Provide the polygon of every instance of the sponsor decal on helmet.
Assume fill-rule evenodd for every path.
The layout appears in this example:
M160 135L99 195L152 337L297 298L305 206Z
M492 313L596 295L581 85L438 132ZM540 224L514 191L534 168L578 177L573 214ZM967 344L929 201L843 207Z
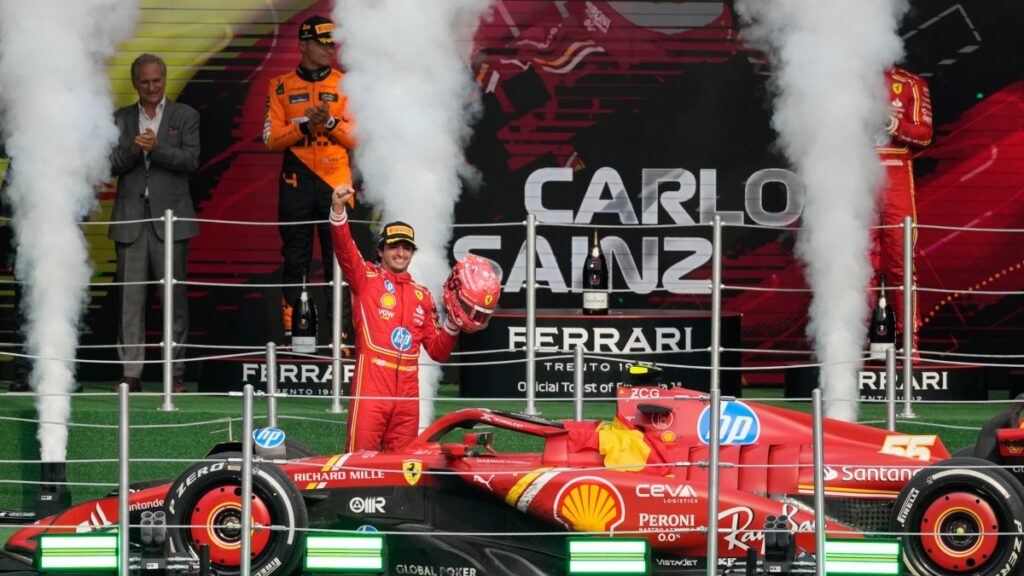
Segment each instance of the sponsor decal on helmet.
M758 439L760 434L760 424L756 413L747 405L740 401L722 402L720 414L720 432L719 436L721 445L743 445L755 443ZM698 423L698 433L702 443L710 443L710 422L711 418L709 406L702 411Z

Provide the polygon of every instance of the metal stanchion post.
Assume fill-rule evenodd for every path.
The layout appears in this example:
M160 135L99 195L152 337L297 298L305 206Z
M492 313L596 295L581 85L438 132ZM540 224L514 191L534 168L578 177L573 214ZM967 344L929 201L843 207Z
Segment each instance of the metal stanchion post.
M707 576L717 576L718 552L718 514L720 439L721 399L721 391L717 388L711 388L710 393L709 454L708 489L708 527L707 550Z
M574 421L583 421L584 403L584 361L583 346L577 345L574 351L574 368L573 372L574 378Z
M716 214L713 220L713 240L712 281L711 292L712 298L711 311L712 313L711 324L710 363L711 361L710 382L711 389L720 389L720 375L721 365L720 361L721 307L722 241L722 223L721 216Z
M129 391L128 384L122 382L118 388L119 418L119 472L118 491L118 565L123 576L128 574L128 561L130 520L129 501L130 497L129 480L130 457L129 446Z
M267 377L266 389L267 403L267 426L272 427L277 427L277 409L276 400L278 373L277 366L276 345L272 340L266 343L266 355Z
M332 257L333 275L331 308L332 306L332 345L331 349L332 363L332 394L331 405L327 412L338 414L343 413L344 410L341 405L342 385L343 378L341 357L342 353L343 300L344 295L342 271L336 257Z
M816 576L825 576L825 509L824 486L824 447L822 394L820 388L816 388L812 391L813 411L813 474L816 557Z
M528 213L526 225L526 323L526 403L525 414L535 416L540 414L536 407L536 248L536 216Z
M895 431L896 405L896 392L895 394L896 382L895 353L894 347L886 349L886 429L890 431Z
M163 297L163 389L164 398L159 410L164 411L176 411L172 396L173 363L174 345L173 321L174 315L173 297L175 280L173 276L173 249L174 245L173 224L174 218L172 209L166 209L164 216L164 260Z
M707 563L707 575L713 576L717 575L718 545L718 505L719 483L721 399L720 380L720 360L721 282L721 255L722 251L721 224L721 217L717 214L713 220L712 303L711 337L710 354L711 358L710 391L711 404L709 430L709 476Z
M903 223L904 239L903 321L903 349L904 412L900 415L905 418L916 418L912 407L913 373L913 333L914 325L913 302L914 291L913 270L913 222L911 216L906 216Z
M252 384L246 384L243 389L243 423L242 446L241 493L241 534L240 567L239 576L250 576L251 568L251 556L252 484L253 423L253 388Z

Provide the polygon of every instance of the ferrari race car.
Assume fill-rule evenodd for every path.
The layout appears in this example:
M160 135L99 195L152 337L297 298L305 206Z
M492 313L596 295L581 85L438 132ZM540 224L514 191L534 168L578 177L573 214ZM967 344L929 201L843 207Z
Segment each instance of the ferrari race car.
M462 409L440 418L401 453L365 452L317 456L290 442L284 458L273 460L257 451L253 477L251 573L257 576L288 575L301 571L305 532L329 529L385 533L387 574L428 576L543 576L565 573L568 535L581 532L644 538L650 543L653 575L706 574L709 413L707 395L679 388L620 387L615 423L556 421L485 409ZM971 455L952 458L936 436L899 434L861 425L825 419L824 430L826 529L830 537L859 538L880 533L901 533L905 566L916 575L1020 574L1024 529L1024 490L1020 481L1024 433L1018 426L1019 405L988 423ZM718 528L719 574L814 573L812 418L804 413L738 400L722 403ZM163 539L131 528L131 572L197 573L203 556L203 572L238 574L240 562L240 446L221 445L170 483L136 485L130 497L131 526L161 510L166 519ZM117 497L83 502L18 530L3 547L8 556L31 564L42 533L105 531L118 521ZM529 435L543 448L537 453L501 453L494 432Z

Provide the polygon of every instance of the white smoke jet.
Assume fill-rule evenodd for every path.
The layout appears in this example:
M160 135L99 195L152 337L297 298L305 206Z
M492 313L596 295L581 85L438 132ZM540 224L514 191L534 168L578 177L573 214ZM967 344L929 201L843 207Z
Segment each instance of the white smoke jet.
M856 379L866 339L867 291L872 273L868 255L877 192L884 176L874 149L888 116L883 72L902 55L902 41L896 30L907 5L901 0L738 0L737 10L749 25L743 36L754 45L766 50L772 59L775 106L773 120L783 151L805 183L807 194L802 230L796 248L813 292L808 330L817 358L824 364L819 375L828 417L856 420L859 394Z
M138 15L138 2L122 0L56 0L37 2L0 1L0 102L4 118L2 129L13 170L8 192L13 211L13 223L18 249L16 276L24 285L25 330L27 353L41 358L35 361L30 383L39 394L37 406L41 422L38 433L43 461L65 461L70 411L70 393L75 387L74 360L91 269L88 251L79 223L94 205L94 187L109 177L109 154L118 136L113 120L113 104L106 67L118 43L131 35Z
M450 272L447 247L451 239L455 204L461 192L460 176L473 180L477 173L465 163L463 149L471 133L470 125L478 114L474 107L476 87L468 59L479 20L486 12L491 0L446 0L440 3L417 0L338 0L333 11L336 39L341 45L341 58L347 71L341 87L348 97L359 141L354 157L365 182L365 199L382 211L384 221L402 220L415 227L418 250L412 265L413 278L429 287L438 298L440 287ZM439 367L427 365L420 369L420 428L433 420L433 399L442 374Z

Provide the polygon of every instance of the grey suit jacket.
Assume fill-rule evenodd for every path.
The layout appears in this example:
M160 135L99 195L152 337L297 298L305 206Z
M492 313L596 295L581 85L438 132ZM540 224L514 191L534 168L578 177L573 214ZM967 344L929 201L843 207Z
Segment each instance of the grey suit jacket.
M121 108L115 112L114 118L119 131L118 144L111 154L112 174L119 177L112 217L114 221L140 220L148 217L145 207L145 190L149 188L150 212L154 218L162 216L167 209L171 209L176 217L195 218L195 212L189 191L188 176L198 168L200 147L199 113L188 105L175 103L167 99L157 137L157 146L149 155L150 165L147 169L143 153L133 153L131 148L135 137L139 134L139 111L137 103ZM143 223L120 225L110 224L108 237L116 242L130 243L136 240L142 230ZM174 221L174 240L188 239L199 234L198 224L193 221ZM158 237L164 239L164 228L162 222L153 222Z

